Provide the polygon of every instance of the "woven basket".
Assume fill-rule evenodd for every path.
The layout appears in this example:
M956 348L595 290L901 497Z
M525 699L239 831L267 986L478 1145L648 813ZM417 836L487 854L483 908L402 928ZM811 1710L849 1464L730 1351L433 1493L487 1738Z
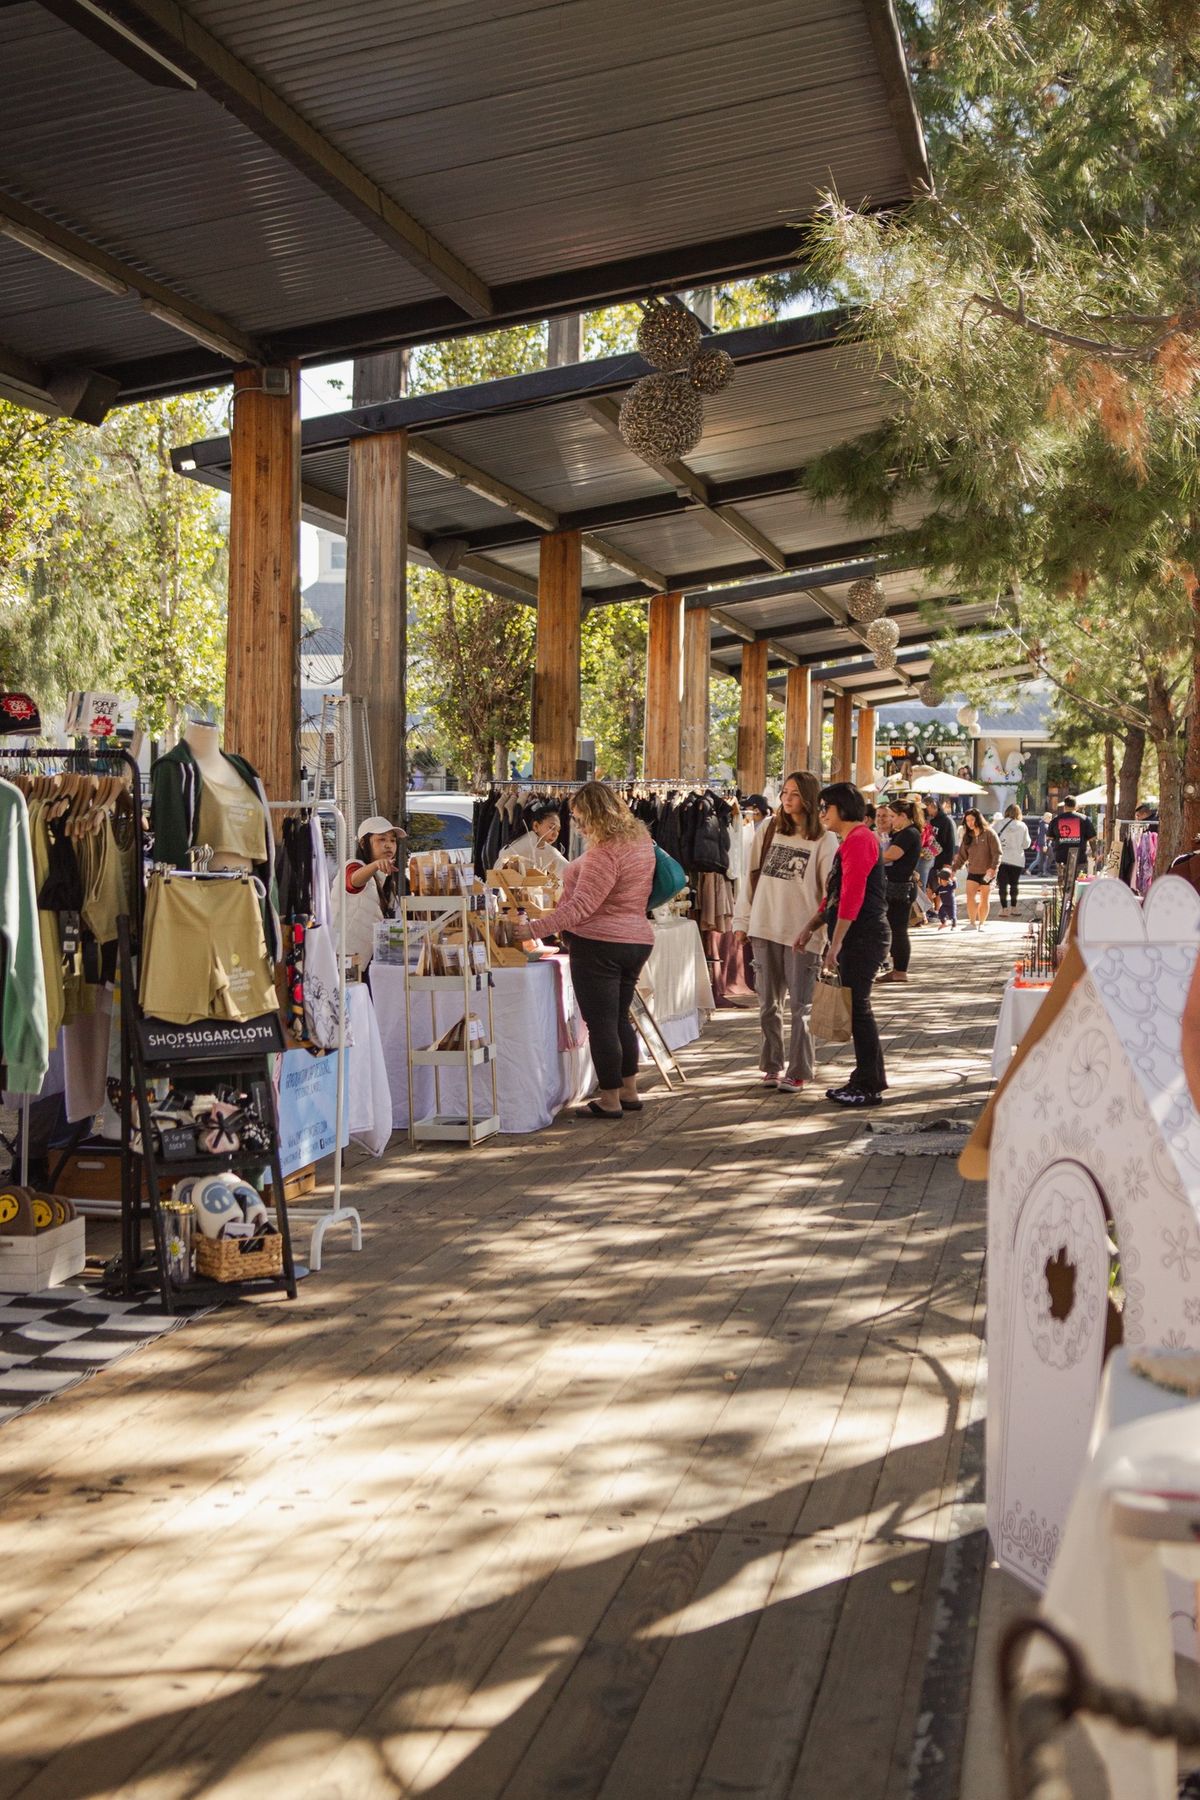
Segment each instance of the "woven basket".
M283 1270L283 1243L281 1234L266 1237L260 1249L244 1253L240 1246L246 1240L198 1238L196 1242L196 1274L206 1279L224 1283L234 1283L281 1275Z

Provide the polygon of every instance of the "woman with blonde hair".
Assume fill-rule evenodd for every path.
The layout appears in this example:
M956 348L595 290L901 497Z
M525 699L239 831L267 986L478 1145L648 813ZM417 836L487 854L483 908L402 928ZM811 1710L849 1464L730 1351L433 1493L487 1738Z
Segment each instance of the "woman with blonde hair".
M590 1039L590 1046L599 1092L577 1115L614 1120L643 1107L635 1085L639 1059L637 1034L629 1013L637 981L654 945L654 932L646 910L655 873L655 851L649 833L621 798L600 782L589 782L572 797L570 815L589 846L583 856L568 865L563 876L563 898L553 912L537 920L536 935L562 935L568 948L573 987ZM515 930L518 937L535 936L535 928L525 922Z
M836 836L824 829L818 809L819 779L807 770L789 774L782 787L779 810L756 833L751 852L748 880L740 894L733 924L737 938L752 940L762 1039L759 1064L765 1086L798 1093L816 1072L809 1018L819 969L818 953L794 949L794 942L821 901L838 847ZM790 1004L790 1032L785 1059L783 1025L785 998Z

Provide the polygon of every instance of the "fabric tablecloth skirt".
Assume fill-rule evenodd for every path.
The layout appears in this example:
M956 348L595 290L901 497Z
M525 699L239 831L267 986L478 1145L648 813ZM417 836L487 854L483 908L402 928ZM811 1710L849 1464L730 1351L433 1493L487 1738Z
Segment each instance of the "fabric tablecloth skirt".
M388 1073L378 1022L368 987L359 982L347 986L348 1016L353 1038L348 1057L347 1090L348 1123L351 1138L377 1158L386 1150L393 1128L392 1101Z
M595 1084L588 1045L563 1050L557 969L549 962L493 970L498 1106L502 1133L523 1134L546 1128L562 1108L584 1098ZM656 921L656 942L645 972L650 1007L666 1042L674 1051L695 1040L714 1004L699 932L693 920ZM404 969L373 962L369 976L391 1096L394 1129L408 1127L407 1042ZM466 1113L466 1073L441 1069L441 1109ZM430 992L414 993L414 1046L427 1047L433 1038ZM436 1110L433 1069L414 1067L414 1095L419 1118ZM436 994L439 1035L461 1015L461 1000L449 988ZM487 1066L475 1070L477 1116L485 1117L490 1106L491 1078ZM486 1018L486 995L475 995L471 1011ZM570 976L560 958L561 977L569 986Z
M1049 990L1049 984L1042 986L1018 986L1014 978L1010 978L1003 992L992 1051L991 1068L993 1076L998 1079L1004 1075L1015 1051L1031 1024Z

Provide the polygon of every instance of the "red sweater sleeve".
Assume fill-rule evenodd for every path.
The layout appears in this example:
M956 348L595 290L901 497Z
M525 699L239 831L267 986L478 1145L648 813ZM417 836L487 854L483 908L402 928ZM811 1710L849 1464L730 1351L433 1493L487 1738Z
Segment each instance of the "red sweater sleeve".
M361 891L352 884L350 877L365 865L360 861L349 861L346 866L345 877L345 888L347 893L356 894Z
M877 838L865 825L852 832L843 840L840 850L842 862L842 875L838 914L839 919L849 921L856 919L864 901L867 878L878 861L880 847Z

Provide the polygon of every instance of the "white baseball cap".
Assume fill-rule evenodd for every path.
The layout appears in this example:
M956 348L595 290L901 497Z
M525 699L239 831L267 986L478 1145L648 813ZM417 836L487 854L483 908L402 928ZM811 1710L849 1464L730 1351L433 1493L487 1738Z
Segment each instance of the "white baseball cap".
M360 841L371 835L380 835L395 831L400 838L405 838L407 834L402 827L391 822L381 816L372 816L363 821L359 826L357 832L357 837Z

